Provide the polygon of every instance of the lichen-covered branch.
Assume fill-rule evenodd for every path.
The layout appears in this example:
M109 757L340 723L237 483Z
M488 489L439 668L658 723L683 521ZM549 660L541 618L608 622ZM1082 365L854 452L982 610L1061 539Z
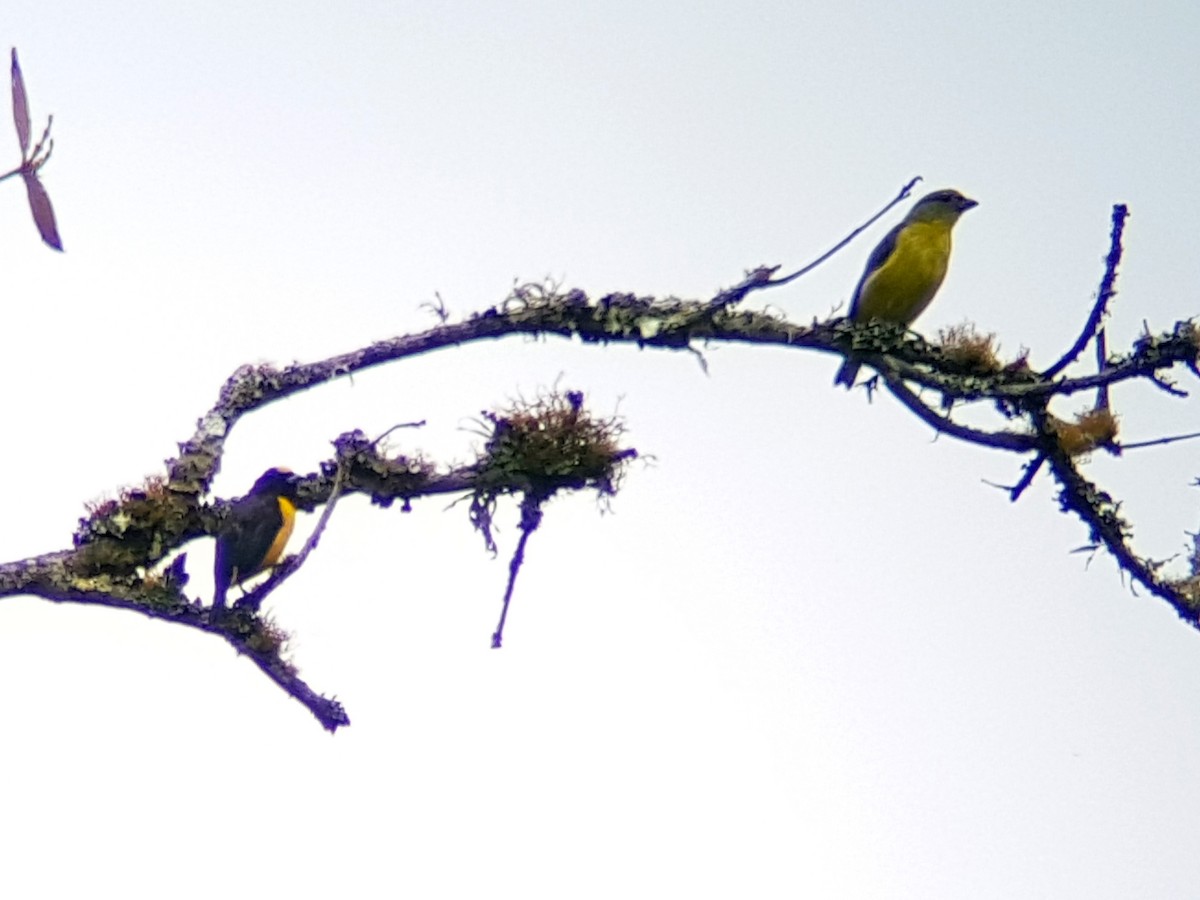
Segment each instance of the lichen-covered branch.
M801 324L741 306L751 294L783 285L773 265L754 268L737 284L702 300L611 294L592 300L583 291L546 284L519 285L500 303L455 323L440 308L437 325L421 333L394 336L327 359L281 367L244 365L231 375L162 475L90 509L80 522L72 548L0 566L0 597L28 593L58 602L94 603L127 609L222 636L332 729L349 722L341 705L310 690L284 656L285 634L257 613L263 596L299 570L304 556L285 559L231 611L215 618L204 600L188 597L185 545L195 538L214 535L228 508L228 500L204 500L219 469L228 436L242 417L273 402L373 367L446 348L519 335L556 336L587 344L630 343L640 347L693 352L711 342L771 345L849 356L877 371L893 396L938 433L1025 457L1023 478L1010 494L1015 501L1038 473L1047 470L1059 482L1061 507L1083 518L1096 545L1105 547L1134 580L1168 602L1195 627L1200 606L1200 554L1189 578L1173 581L1131 548L1131 527L1118 514L1119 504L1080 474L1080 463L1091 451L1119 449L1116 418L1105 402L1068 423L1050 414L1052 399L1139 380L1179 397L1185 394L1169 380L1178 365L1196 375L1200 330L1186 319L1159 335L1144 334L1123 355L1101 356L1096 373L1063 378L1058 375L1102 331L1099 324L1114 294L1124 214L1114 213L1112 244L1099 297L1075 346L1045 373L1034 372L1024 357L1005 363L997 359L992 337L954 329L935 343L887 322L856 323L840 318ZM420 455L389 452L357 430L334 439L335 455L299 484L297 506L311 512L335 495L361 493L383 507L441 493L470 496L470 519L494 552L489 523L499 496L519 496L528 519L519 549L542 518L542 507L557 491L589 489L610 497L635 450L621 446L622 424L587 413L579 392L565 391L485 415L486 443L477 460L466 466L440 466ZM953 417L962 406L989 404L999 418L998 428L967 426ZM505 602L507 607L521 562L515 556Z
M0 596L32 595L56 602L74 602L132 610L154 618L219 635L247 657L331 731L350 722L341 704L310 689L285 655L286 633L257 613L262 599L298 570L307 552L286 559L231 609L216 615L206 601L187 594L186 552L180 554L160 572L153 568L196 537L214 534L228 501L217 499L205 505L193 490L176 491L168 480L155 477L139 488L125 490L119 498L97 505L79 523L73 548L0 565ZM440 470L423 458L388 452L357 430L334 439L335 457L301 480L297 506L311 512L345 494L361 493L382 507L424 496L463 494L474 497L473 505L491 512L499 495L536 492L543 502L561 490L593 490L611 496L623 470L637 452L617 445L622 428L617 420L591 417L582 406L582 394L569 391L561 402L557 395L492 416L497 432L475 463ZM194 459L175 462L196 472Z

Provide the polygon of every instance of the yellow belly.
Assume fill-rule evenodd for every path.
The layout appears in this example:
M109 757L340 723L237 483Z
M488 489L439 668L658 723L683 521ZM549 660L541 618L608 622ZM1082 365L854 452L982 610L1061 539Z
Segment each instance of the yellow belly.
M946 275L951 247L950 227L941 223L911 223L897 236L895 248L885 263L864 281L859 295L855 318L859 320L878 319L906 325L911 324L930 303Z

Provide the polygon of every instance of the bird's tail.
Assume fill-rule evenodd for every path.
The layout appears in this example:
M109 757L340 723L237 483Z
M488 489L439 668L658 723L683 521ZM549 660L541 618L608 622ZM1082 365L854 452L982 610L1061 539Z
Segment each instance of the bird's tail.
M840 368L835 378L834 385L844 385L848 390L853 387L860 365L847 359Z

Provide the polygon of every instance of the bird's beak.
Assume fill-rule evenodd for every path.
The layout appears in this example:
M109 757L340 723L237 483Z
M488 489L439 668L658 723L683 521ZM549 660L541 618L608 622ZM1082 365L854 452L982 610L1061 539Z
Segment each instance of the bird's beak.
M977 201L969 198L963 197L959 204L959 211L964 212L979 205Z

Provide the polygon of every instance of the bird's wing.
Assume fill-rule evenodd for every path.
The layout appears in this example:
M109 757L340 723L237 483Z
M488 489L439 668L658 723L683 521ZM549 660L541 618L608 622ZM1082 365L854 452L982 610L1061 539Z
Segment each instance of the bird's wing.
M262 498L265 502L259 502L259 498L255 498L255 502L233 509L218 548L224 570L233 583L242 581L258 571L282 524L282 520L275 498Z
M858 308L862 291L867 281L887 260L895 250L898 236L907 223L901 222L892 228L879 243L872 252L868 260L863 273L855 289L851 303L849 314L850 318L857 318Z

